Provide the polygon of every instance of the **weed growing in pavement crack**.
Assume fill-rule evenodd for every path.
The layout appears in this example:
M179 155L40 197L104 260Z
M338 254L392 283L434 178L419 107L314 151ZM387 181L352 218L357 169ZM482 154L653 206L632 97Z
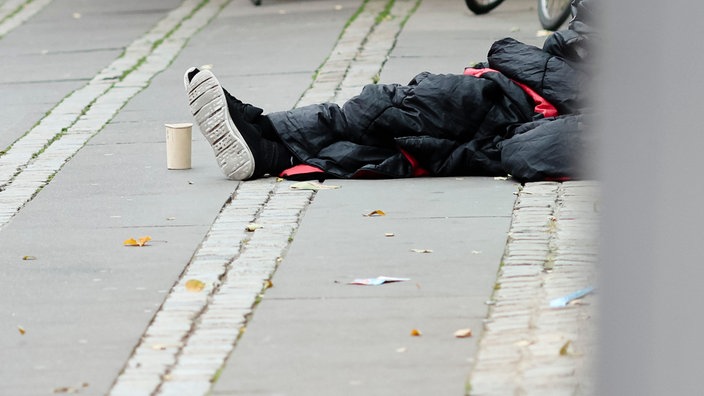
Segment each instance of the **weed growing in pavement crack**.
M395 2L395 0L390 0L386 5L384 9L377 16L375 20L375 24L379 25L378 24L387 19L388 19L392 18L391 11L392 8Z
M27 5L27 3L23 4L22 4L17 7L11 12L5 16L6 17L0 20L0 24L1 24L9 20L14 17L22 11ZM1 35L0 35L1 38L3 36Z

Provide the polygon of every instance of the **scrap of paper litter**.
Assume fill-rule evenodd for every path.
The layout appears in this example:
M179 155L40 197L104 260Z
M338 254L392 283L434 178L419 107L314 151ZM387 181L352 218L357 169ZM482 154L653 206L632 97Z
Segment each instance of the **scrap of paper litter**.
M410 278L389 277L385 276L379 276L375 278L362 278L356 279L349 283L355 285L363 285L376 286L381 285L385 283L397 282L401 282L410 280Z
M575 292L559 298L556 298L550 301L549 306L552 308L557 308L566 307L568 303L574 300L581 298L594 291L594 287L588 287L583 289L582 289Z

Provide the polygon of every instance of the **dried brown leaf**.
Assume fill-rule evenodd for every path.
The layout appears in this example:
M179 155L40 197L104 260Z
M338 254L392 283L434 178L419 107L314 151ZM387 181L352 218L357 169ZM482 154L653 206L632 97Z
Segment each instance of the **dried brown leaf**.
M569 340L565 342L565 344L560 348L559 355L561 356L565 356L569 354L569 349L571 345L571 340Z
M378 209L364 215L365 217L384 216L387 214L383 211Z

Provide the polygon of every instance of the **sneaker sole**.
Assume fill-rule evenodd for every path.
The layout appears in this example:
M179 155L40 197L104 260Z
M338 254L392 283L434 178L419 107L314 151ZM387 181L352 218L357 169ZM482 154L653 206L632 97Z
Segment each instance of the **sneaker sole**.
M188 97L190 109L202 133L213 148L217 162L223 172L228 179L240 181L248 179L253 175L255 166L253 154L233 122L229 114L224 92L217 78L208 70L199 71L189 83L187 75L196 68L191 68L184 74L184 83Z

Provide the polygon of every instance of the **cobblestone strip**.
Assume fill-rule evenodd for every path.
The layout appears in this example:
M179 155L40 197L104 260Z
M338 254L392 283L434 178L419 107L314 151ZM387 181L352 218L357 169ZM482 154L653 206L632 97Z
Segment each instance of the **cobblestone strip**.
M9 32L22 24L46 6L54 0L8 0L0 5L0 39Z
M289 182L277 183L272 179L262 179L245 183L240 183L229 204L224 207L178 282L171 291L111 390L111 395L153 395L160 389L160 394L194 395L205 394L210 386L210 381L234 346L241 328L263 288L278 264L278 260L297 226L300 214L309 202L312 195L310 191L289 190ZM204 283L203 291L194 291L186 286L190 280ZM255 222L262 227L250 232L246 227Z
M208 392L220 369L229 355L245 325L248 316L254 308L262 292L267 286L267 281L273 274L298 225L302 212L313 197L311 191L296 191L289 188L291 182L282 182L278 184L256 220L258 227L253 233L252 237L245 242L243 251L229 267L220 287L216 290L205 311L199 318L178 358L177 363L165 376L157 395L202 395Z
M311 88L307 90L298 102L298 107L325 102L341 103L360 92L363 85L375 82L405 22L415 10L420 2L419 0L369 0L346 29L328 58L320 67Z
M341 104L360 93L364 85L376 83L390 52L395 46L397 37L408 19L420 4L420 0L395 0L391 9L379 16L381 20L368 34L360 50L351 63L342 82L339 87L333 100L337 103Z
M352 62L353 62L374 25L377 17L384 9L389 0L368 0L347 27L326 60L319 68L310 88L306 90L298 102L296 107L302 107L307 105L332 101L344 78Z
M590 295L563 308L551 308L549 304L551 300L594 285L596 281L598 218L598 184L594 182L567 182L563 183L528 183L520 192L515 207L506 251L499 272L491 307L470 379L470 395L592 395L594 382L591 366L595 349L596 309L596 296Z
M96 75L87 85L69 95L24 136L16 141L0 158L0 229L4 226L51 178L91 137L98 133L127 102L130 98L146 87L154 76L168 66L193 34L209 22L229 0L188 0L171 12L150 31L127 47L123 55Z

